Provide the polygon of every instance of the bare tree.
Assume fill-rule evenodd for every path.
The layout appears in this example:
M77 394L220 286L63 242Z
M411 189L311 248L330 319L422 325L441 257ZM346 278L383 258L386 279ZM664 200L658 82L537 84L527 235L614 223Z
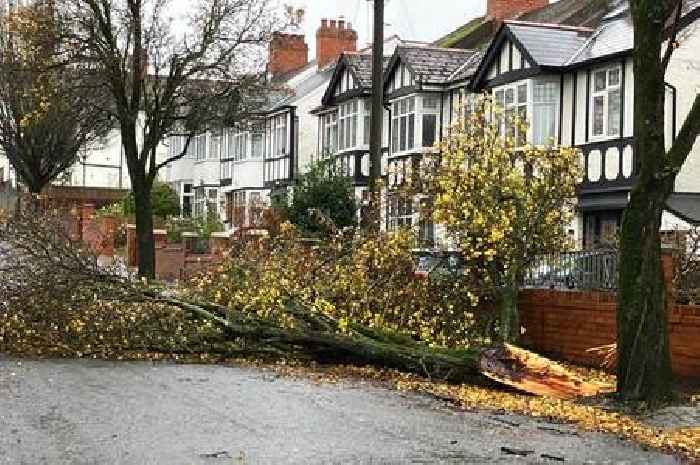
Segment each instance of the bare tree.
M81 86L92 78L85 66L63 66L61 59L61 21L50 6L41 1L29 7L17 8L4 17L0 34L0 145L22 181L32 193L37 194L59 176L77 160L79 151L97 141L107 133L111 126L109 119L94 104L103 99L104 93L94 86Z
M669 344L666 299L661 263L660 233L661 219L667 198L673 191L677 175L685 162L700 132L700 95L696 96L695 102L671 148L666 151L664 125L665 75L675 49L684 5L684 0L632 0L630 4L635 33L634 58L634 152L640 163L639 181L631 195L630 202L624 214L621 233L621 257L617 314L618 392L624 400L643 400L654 404L670 396L672 387L672 377Z
M191 14L187 25L178 24L170 16L175 5L169 0L61 0L61 10L73 20L68 41L76 52L74 58L77 62L93 64L100 82L110 94L110 104L103 109L113 116L119 128L135 200L136 229L139 254L139 274L146 277L154 277L155 260L150 192L160 169L184 156L193 137L208 130L230 124L243 117L260 102L260 92L264 79L261 51L277 21L273 2L269 0L200 0L190 2ZM166 159L157 157L158 146L170 135L184 136L182 151Z

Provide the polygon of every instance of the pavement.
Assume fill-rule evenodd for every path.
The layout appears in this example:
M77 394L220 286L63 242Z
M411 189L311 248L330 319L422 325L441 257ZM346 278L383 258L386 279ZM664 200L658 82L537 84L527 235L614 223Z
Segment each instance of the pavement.
M391 391L367 383L349 382L317 385L306 380L285 378L264 371L219 366L74 360L21 361L0 357L0 465L226 465L445 464L681 464L680 460L604 434L578 432L571 426L555 424L528 417L487 412L460 412L424 395Z

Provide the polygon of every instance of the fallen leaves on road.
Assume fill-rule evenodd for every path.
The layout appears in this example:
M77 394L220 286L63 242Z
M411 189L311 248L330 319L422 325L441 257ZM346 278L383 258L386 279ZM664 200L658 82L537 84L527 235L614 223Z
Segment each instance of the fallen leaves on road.
M665 429L645 424L631 415L591 405L584 405L574 400L566 400L505 392L478 386L449 384L425 379L399 372L370 367L334 366L329 367L284 363L272 365L239 360L236 363L274 371L280 375L308 379L315 383L325 383L336 384L342 381L354 380L378 382L398 390L427 394L467 410L486 409L538 417L556 422L573 424L584 431L603 432L653 448L681 454L700 459L700 426L675 429ZM607 384L614 382L614 378L600 371L566 365L567 369L575 370L580 376L588 380Z

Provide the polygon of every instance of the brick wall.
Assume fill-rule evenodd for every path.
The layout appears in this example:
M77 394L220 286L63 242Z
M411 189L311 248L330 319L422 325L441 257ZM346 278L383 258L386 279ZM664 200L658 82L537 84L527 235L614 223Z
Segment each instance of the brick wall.
M305 66L308 62L308 48L303 35L283 33L278 33L274 34L269 46L269 54L268 71L274 76L297 70Z
M523 337L524 344L539 352L552 355L572 362L595 366L601 362L599 358L587 352L588 348L614 343L616 338L616 293L591 291L583 292L575 292L551 290L523 290L519 300L519 308L523 325L526 331ZM669 318L669 333L673 372L679 377L691 379L700 379L700 306L679 306L675 305L671 307Z
M317 31L316 36L316 58L318 67L322 68L338 59L343 52L352 51L356 51L358 35L352 28L351 24L347 24L342 20L331 20L323 19L321 26Z
M521 14L541 8L549 4L548 0L488 0L487 7L487 16L492 17L498 21L502 21L505 19L515 18Z

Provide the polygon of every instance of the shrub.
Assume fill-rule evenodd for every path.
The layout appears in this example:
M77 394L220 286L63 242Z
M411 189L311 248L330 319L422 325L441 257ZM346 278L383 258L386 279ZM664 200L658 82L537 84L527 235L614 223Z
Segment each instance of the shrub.
M151 198L153 215L162 218L167 218L171 216L178 216L180 213L180 202L178 194L168 184L161 182L156 182L151 192ZM122 202L123 214L128 216L134 214L135 210L135 201L133 192L130 192Z
M326 223L320 220L318 213L331 221L336 227L341 228L355 225L357 208L353 187L349 179L339 174L333 166L326 162L319 162L300 178L299 183L294 187L290 200L286 197L276 197L273 207L282 210L287 218L303 233L309 235L326 235L330 233Z

